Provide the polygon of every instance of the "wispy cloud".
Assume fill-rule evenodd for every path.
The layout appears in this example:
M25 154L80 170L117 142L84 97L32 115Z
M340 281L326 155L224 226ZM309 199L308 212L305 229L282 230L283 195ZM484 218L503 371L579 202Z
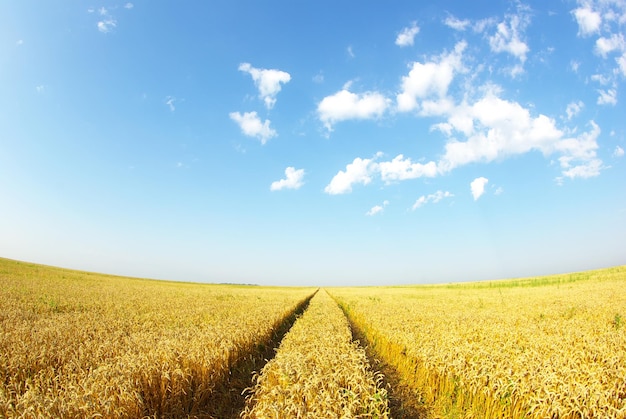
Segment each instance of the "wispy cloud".
M256 112L247 112L243 114L236 112L230 112L229 117L238 124L243 134L247 136L254 137L260 140L263 145L271 138L275 137L277 134L275 130L270 127L271 120L260 121L261 120Z
M373 216L377 214L381 214L384 212L384 208L388 205L389 205L389 200L384 200L386 201L383 201L382 205L376 205L373 207L368 211L367 211L365 215L369 216Z
M105 7L101 7L98 12L102 19L97 22L97 27L100 32L105 33L109 32L117 26L117 22L115 18L111 16L109 12Z
M575 116L578 115L584 106L584 104L581 100L577 102L572 102L568 104L566 109L567 119L570 120Z
M619 146L616 146L616 147L612 155L612 156L617 158L622 157L624 156L625 152L623 148Z
M509 68L509 74L514 77L523 72L523 65L526 60L530 48L523 39L525 31L530 22L530 17L526 8L519 6L516 14L507 15L504 21L497 24L495 33L489 37L489 43L491 50L496 53L505 52L517 58L520 63Z
M165 100L165 103L169 108L171 112L174 112L176 108L175 106L175 102L178 100L176 98L171 96L167 96Z
M611 89L603 90L605 89L601 89L599 90L598 91L599 95L597 100L597 104L600 105L616 105L617 103L617 92L615 89Z
M453 16L448 16L444 21L443 23L447 26L455 30L459 31L463 31L467 29L470 24L470 21L466 19L462 20L457 18Z
M470 189L473 197L475 201L479 199L485 192L485 187L488 183L490 181L486 178L484 177L480 177L475 179L470 183Z
M261 69L253 67L250 63L243 63L239 65L239 71L245 72L251 75L252 78L259 91L259 96L264 102L267 109L272 109L276 102L276 96L281 90L281 84L288 83L291 79L290 73L275 69Z
M435 204L441 201L445 198L453 197L454 195L448 191L443 191L439 190L432 194L420 196L413 205L412 208L413 211L421 207L426 204L431 203Z
M95 14L100 17L96 24L98 31L105 34L110 32L114 30L117 26L117 20L115 16L111 13L111 10L103 6L99 8L88 8L87 13L91 14ZM133 3L127 2L121 7L124 9L129 10L134 7ZM112 9L116 9L120 10L117 5Z
M415 36L419 33L420 29L416 22L412 22L411 26L403 29L396 37L395 44L401 47L413 46Z

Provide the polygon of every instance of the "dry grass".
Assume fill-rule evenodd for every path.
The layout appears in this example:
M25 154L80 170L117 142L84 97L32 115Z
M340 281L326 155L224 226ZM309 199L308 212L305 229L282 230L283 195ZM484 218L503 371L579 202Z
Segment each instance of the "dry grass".
M262 351L274 332L313 289L227 286L177 283L113 277L0 260L0 417L183 417L223 417L232 414L230 405L233 371L241 362Z
M368 339L379 356L395 367L433 417L516 418L626 418L626 329L623 318L626 314L626 266L603 270L519 281L463 284L447 286L345 289L334 289L330 292L340 301L353 322Z
M380 376L371 370L363 348L353 341L347 320L337 305L325 291L319 291L311 301L309 307L284 338L275 358L264 367L250 396L243 417L248 418L387 418L388 414L386 391L380 386Z

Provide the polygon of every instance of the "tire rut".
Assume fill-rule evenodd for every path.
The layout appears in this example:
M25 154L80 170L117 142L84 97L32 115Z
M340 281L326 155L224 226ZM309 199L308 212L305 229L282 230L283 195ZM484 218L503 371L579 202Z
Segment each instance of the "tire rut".
M368 340L363 332L352 320L346 309L345 305L340 302L331 296L342 310L348 321L352 333L353 339L356 342L364 349L371 367L382 374L384 386L387 390L389 403L390 417L396 419L426 419L430 417L429 410L419 402L420 396L409 386L404 382L399 373L394 366L384 361L376 352L374 346Z
M216 386L210 405L207 409L207 415L201 417L232 419L239 419L245 405L246 390L253 385L253 373L258 372L264 367L266 363L273 359L282 340L298 318L307 308L311 300L317 293L319 289L302 301L274 332L269 340L258 344L257 351L237 361L231 369L228 377Z

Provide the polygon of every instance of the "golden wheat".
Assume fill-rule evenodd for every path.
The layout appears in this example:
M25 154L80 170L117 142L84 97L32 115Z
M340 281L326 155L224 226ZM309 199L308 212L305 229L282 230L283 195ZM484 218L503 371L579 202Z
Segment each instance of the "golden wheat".
M25 264L0 259L0 413L0 417L134 417L227 416L229 407L220 392L229 393L232 369L242 360L262 349L259 345L269 341L277 328L313 290L192 284L113 277Z
M626 418L626 331L622 319L626 312L626 266L577 275L541 278L534 280L427 287L335 289L330 292L341 301L351 319L368 338L380 356L396 368L435 417L570 418Z
M262 370L249 398L243 418L387 418L388 414L386 391L381 387L381 377L372 371L363 349L353 341L348 322L340 309L325 291L319 291L311 301L309 307L284 338L276 355Z

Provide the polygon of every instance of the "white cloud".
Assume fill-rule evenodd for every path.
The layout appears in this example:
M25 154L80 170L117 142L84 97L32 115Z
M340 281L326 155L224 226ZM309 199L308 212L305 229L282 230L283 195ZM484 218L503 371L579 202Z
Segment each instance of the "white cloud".
M103 33L107 33L117 26L117 23L115 19L111 17L107 17L107 18L98 22L97 23L97 27L99 31Z
M41 93L44 92L45 88L45 86L43 85L39 85L35 87L37 88L36 89L37 93Z
M568 104L566 109L567 119L570 120L575 116L578 115L584 106L584 104L581 100L577 102L572 102Z
M378 167L382 180L387 183L398 181L418 178L423 177L433 177L437 175L437 164L432 161L425 164L417 163L413 163L410 158L406 158L401 154L390 161L378 163Z
M621 51L626 51L626 43L622 34L620 33L618 34L613 34L609 37L601 37L596 40L596 46L595 44L596 52L604 58L606 58L608 54L616 50Z
M270 128L270 120L261 121L256 112L247 112L242 115L238 112L230 112L229 117L239 125L241 130L244 135L258 138L262 144L266 144L267 140L277 135L276 131Z
M568 178L572 179L577 178L586 178L595 177L599 175L602 168L602 161L598 159L594 159L581 164L580 164L564 171L563 170L563 175Z
M378 92L367 92L360 94L353 93L345 88L340 91L332 95L326 97L318 104L317 109L319 118L328 131L332 131L333 124L342 121L353 119L369 119L381 117L390 105L390 100Z
M281 83L283 84L287 83L292 79L289 73L280 70L272 69L260 69L252 67L250 63L241 63L238 69L251 75L255 84L259 91L259 96L264 102L267 109L271 109L274 105L276 101L276 96L281 90Z
M508 22L504 21L499 23L496 28L496 33L489 37L489 43L492 51L497 53L502 52L507 52L520 60L523 64L526 59L526 55L529 51L528 45L522 41L520 37L525 29L529 22L529 18L523 13L518 15L511 15Z
M117 22L114 17L110 15L108 11L105 7L101 7L98 11L98 13L103 19L97 22L97 27L100 32L105 33L109 32L117 26Z
M299 189L303 184L303 178L305 174L304 169L296 169L290 166L285 169L285 174L286 178L275 181L271 183L270 190L273 191L278 191L284 189Z
M489 181L488 180L488 179L484 177L480 177L475 179L470 183L470 187L472 195L475 201L481 197L484 193L485 191L485 187Z
M373 216L377 214L379 214L383 212L385 207L389 204L389 200L385 200L382 205L377 205L373 207L367 212L366 213L367 216Z
M128 9L132 9L134 7L133 3L127 2L124 6L124 8Z
M455 73L463 71L462 61L462 54L468 44L464 41L456 44L454 51L448 54L443 54L426 63L414 62L408 75L402 77L402 91L397 96L397 105L399 111L412 111L419 107L418 99L423 99L433 95L441 98L445 96L454 77Z
M176 108L175 107L174 103L176 102L176 98L171 96L167 96L165 102L165 104L169 107L170 111L174 112Z
M576 73L577 73L580 67L580 62L573 60L570 63L570 67L573 72Z
M453 29L459 31L465 31L470 24L470 21L466 19L462 20L459 19L453 16L449 16L444 20L444 24L449 27Z
M623 157L625 153L623 148L617 145L612 155L614 157Z
M616 61L621 72L624 77L626 77L626 52L623 53L621 57L616 58Z
M488 89L485 95L473 104L466 103L453 107L447 114L447 121L434 127L448 136L443 155L437 163L438 173L445 173L455 168L469 163L488 162L533 151L538 151L545 155L558 154L563 171L571 171L571 167L562 163L576 161L578 165L590 164L599 170L586 172L598 174L603 165L590 162L596 160L597 139L601 129L591 120L591 130L570 138L565 136L565 132L557 127L555 120L544 115L532 116L529 110L518 103L498 98L497 91ZM457 138L458 132L467 138L464 140ZM569 128L566 132L576 132Z
M600 128L594 121L590 121L591 130L581 134L575 138L568 138L562 139L554 146L556 151L562 152L562 156L558 158L560 165L563 170L563 176L573 179L578 177L585 178L597 176L604 167L601 160L597 158L596 151L598 148L597 140L601 132Z
M351 58L355 58L355 52L354 54L352 46L348 46L346 50L348 54L349 57Z
M451 136L445 147L445 153L439 164L439 169L444 172L464 164L483 161L488 162L514 154L522 154L534 149L540 150L546 153L550 145L564 134L556 128L554 120L542 115L532 118L529 111L517 103L504 100L497 97L494 93L488 92L483 98L470 106L459 107L453 110L447 122L456 130L462 130L467 137L467 141L460 141ZM472 123L465 122L466 127L459 127L456 121L468 121Z
M585 5L574 10L573 13L577 22L579 26L579 30L578 34L581 36L588 36L598 32L600 28L601 22L601 17L599 13L595 11L593 11L589 4L585 4Z
M489 27L493 26L498 22L493 18L486 18L476 21L473 27L474 32L478 33L482 33Z
M432 194L420 196L412 206L412 210L416 210L426 204L431 203L437 203L446 198L453 197L454 195L447 191L438 190L438 191Z
M352 191L352 184L361 184L366 185L370 183L374 174L377 169L377 165L373 159L363 159L356 157L353 162L347 165L345 171L340 171L334 176L329 184L325 187L325 192L332 195L348 193Z
M413 22L410 27L405 27L402 31L397 37L395 41L395 44L401 47L411 46L414 44L414 40L415 36L419 33L420 28L417 26L416 22Z
M617 103L617 91L614 89L610 89L606 90L598 90L599 96L597 100L597 104L602 105L616 105Z

